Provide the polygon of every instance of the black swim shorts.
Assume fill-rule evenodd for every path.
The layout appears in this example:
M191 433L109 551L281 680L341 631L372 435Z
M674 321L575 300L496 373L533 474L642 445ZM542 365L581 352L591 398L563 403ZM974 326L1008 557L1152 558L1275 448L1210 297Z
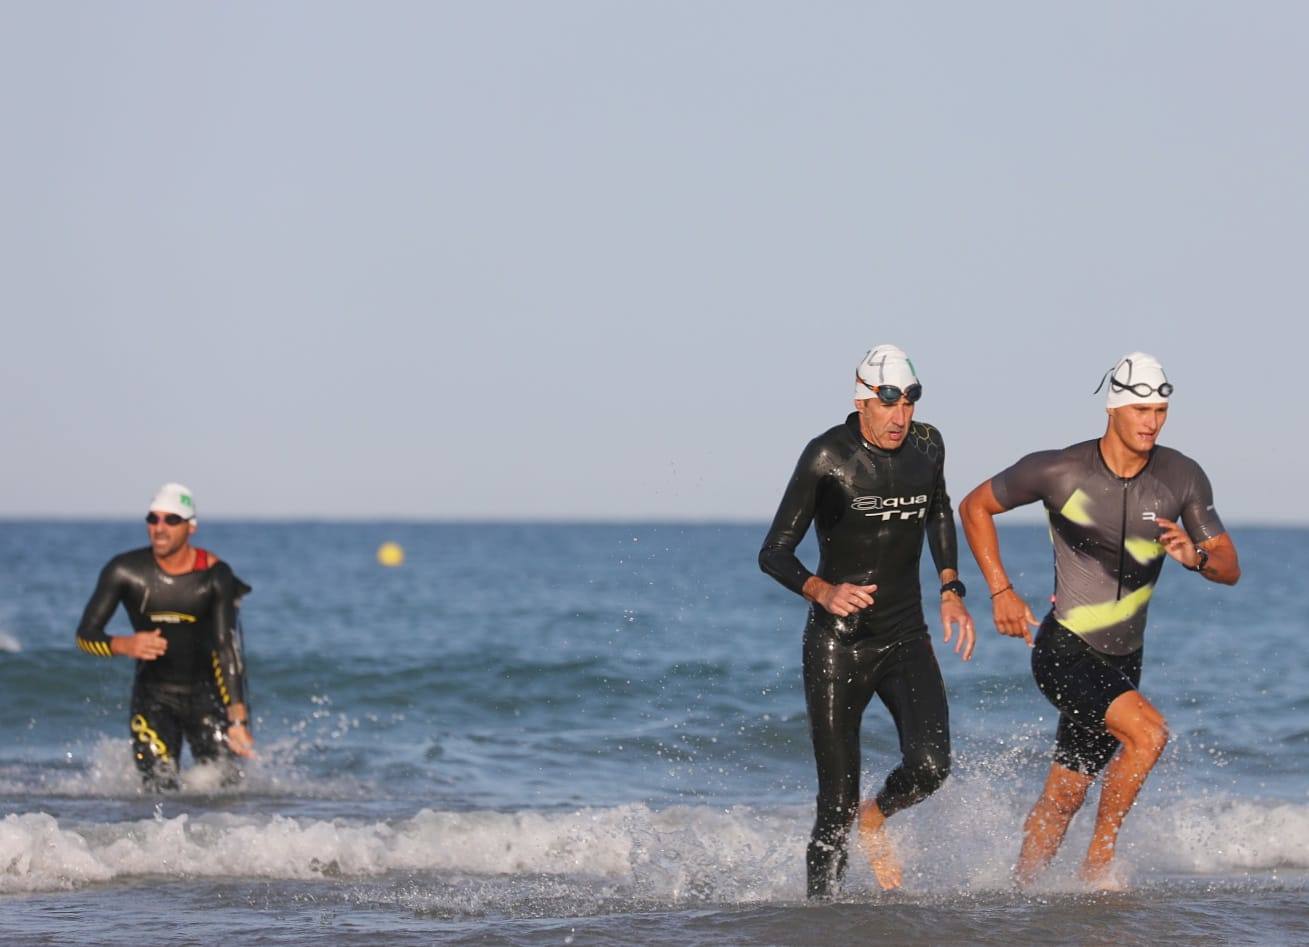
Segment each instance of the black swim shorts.
M1107 764L1120 744L1109 732L1105 725L1105 715L1116 697L1139 688L1142 662L1142 649L1122 656L1098 652L1078 636L1061 625L1049 614L1038 631L1032 655L1032 671L1039 689L1060 712L1054 761L1070 770L1094 776Z

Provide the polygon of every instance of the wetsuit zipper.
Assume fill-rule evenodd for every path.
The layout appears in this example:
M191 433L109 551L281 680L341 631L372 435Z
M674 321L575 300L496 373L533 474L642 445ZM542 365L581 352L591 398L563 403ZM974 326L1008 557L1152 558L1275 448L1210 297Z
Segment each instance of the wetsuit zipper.
M1116 600L1122 600L1123 574L1125 566L1125 550L1127 519L1128 482L1122 482L1122 514L1120 532L1120 543L1118 569L1118 579Z

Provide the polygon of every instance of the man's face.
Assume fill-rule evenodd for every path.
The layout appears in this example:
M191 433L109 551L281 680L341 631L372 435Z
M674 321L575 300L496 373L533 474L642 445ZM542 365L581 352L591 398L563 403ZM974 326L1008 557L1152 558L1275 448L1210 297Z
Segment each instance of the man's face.
M147 522L148 535L153 553L158 558L166 558L181 550L195 531L195 524L189 520L182 520L174 525L168 523L169 514L152 510L151 514L156 518L154 523Z
M1129 405L1109 410L1110 426L1117 438L1129 448L1139 452L1147 452L1153 449L1166 420L1168 409L1168 404L1145 404L1141 405Z
M904 397L892 405L885 405L878 397L856 400L855 405L860 415L861 429L866 439L882 449L895 449L902 445L907 434L914 411L914 405Z

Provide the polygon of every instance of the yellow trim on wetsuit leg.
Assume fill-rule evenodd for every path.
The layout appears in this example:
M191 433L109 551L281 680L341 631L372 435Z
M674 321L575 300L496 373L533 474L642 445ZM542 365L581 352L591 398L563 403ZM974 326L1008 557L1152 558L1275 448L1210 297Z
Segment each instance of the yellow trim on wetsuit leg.
M1069 630L1082 635L1105 629L1127 621L1147 605L1153 593L1153 585L1145 585L1119 600L1098 604L1080 606L1073 608L1065 615L1058 618L1059 622Z
M170 757L167 746L149 724L142 714L136 714L131 719L130 726L138 741L147 744L156 757L163 761L168 761Z

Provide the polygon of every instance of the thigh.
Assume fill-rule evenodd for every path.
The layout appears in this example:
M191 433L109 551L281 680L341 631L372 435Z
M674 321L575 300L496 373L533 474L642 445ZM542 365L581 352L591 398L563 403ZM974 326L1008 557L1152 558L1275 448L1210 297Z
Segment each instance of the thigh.
M1032 655L1033 675L1041 692L1071 723L1089 730L1105 732L1105 714L1113 701L1126 692L1136 690L1140 677L1140 652L1122 657L1098 653L1077 636L1047 616L1039 632Z
M1057 731L1054 761L1066 769L1085 776L1095 776L1106 766L1121 744L1105 727L1087 727L1075 722L1066 715L1061 714Z
M1032 658L1033 673L1040 690L1060 712L1054 760L1060 765L1081 775L1094 776L1105 767L1120 745L1106 726L1105 717L1109 707L1122 694L1135 691L1140 681L1141 652L1123 656L1100 654L1048 615L1038 635Z
M824 633L806 635L804 647L804 677L806 704L820 782L833 777L853 778L857 784L860 759L859 732L863 713L874 692L866 670L854 650Z
M134 754L139 765L149 765L155 762L176 761L181 749L183 725L179 708L162 694L156 693L147 688L137 687L133 692L131 704L131 716L129 726L133 741Z
M215 759L226 752L226 739L227 719L226 710L216 695L203 690L194 696L185 721L186 738L191 748L193 758L198 761Z
M928 752L948 758L950 746L948 704L943 678L929 638L924 637L900 644L884 664L876 685L876 692L890 713L897 728L901 753Z

